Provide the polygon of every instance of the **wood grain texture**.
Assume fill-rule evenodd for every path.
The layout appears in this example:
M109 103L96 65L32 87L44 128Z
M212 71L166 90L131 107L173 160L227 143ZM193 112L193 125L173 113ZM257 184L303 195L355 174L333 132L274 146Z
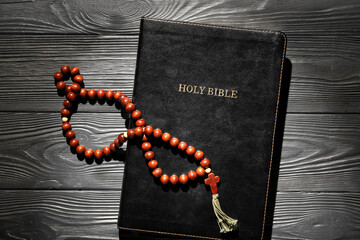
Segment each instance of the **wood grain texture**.
M2 165L0 172L0 184L2 189L12 189L17 188L24 189L121 189L122 183L124 163L124 156L119 149L119 154L118 158L109 162L104 161L100 166L95 163L88 165L85 160L79 161L76 155L71 153L70 148L62 134L60 115L55 113L51 114L45 113L0 113L1 118L0 153ZM104 114L100 117L95 114L86 114L79 112L73 116L71 123L80 142L86 146L95 150L109 144L117 137L119 133L125 131L125 121L119 114L113 113Z
M358 14L360 7L359 1L353 0L348 1L328 0L322 0L314 2L298 1L294 0L288 1L237 1L231 0L206 2L198 0L194 1L155 1L151 0L135 1L102 1L100 5L97 0L76 1L72 0L50 1L43 0L39 1L18 2L3 4L0 10L2 21L0 33L7 34L17 34L21 33L28 34L106 34L138 34L138 21L143 15L158 18L216 24L223 24L248 27L281 30L291 33L304 39L315 33L319 36L329 36L344 31L352 30L359 18ZM348 24L351 19L352 24Z
M317 114L305 115L293 114L286 117L285 130L280 168L278 190L283 191L349 191L360 192L360 180L359 176L360 172L360 117L358 114L344 115L323 115Z
M57 36L19 35L21 36L0 36L0 111L52 111L61 105L63 98L60 98L56 92L52 75L64 64L80 67L85 79L86 88L121 90L131 97L136 63L137 38L130 36ZM352 44L348 46L340 47L336 56L329 56L329 52L314 49L313 45L291 50L289 46L288 57L292 63L292 77L291 81L288 108L288 113L311 112L321 112L360 113L360 83L359 78L360 60L358 56L360 51L360 44ZM102 107L94 107L90 111L103 111ZM293 44L289 39L289 45ZM326 46L331 50L331 46Z
M16 37L0 37L0 51L1 55L0 66L1 71L0 75L1 79L0 84L0 110L21 111L56 111L61 108L64 97L59 97L54 83L53 74L60 69L62 65L67 64L79 67L85 79L85 84L87 89L96 88L119 90L130 96L132 95L136 57L137 39L133 37L98 37L74 36L70 37L36 36L27 37L20 36ZM104 111L104 107L97 105L91 107L91 111ZM89 104L85 104L82 109L89 109ZM71 80L68 81L69 85Z
M34 191L0 190L0 239L115 239L119 239L116 227L120 195L120 191ZM279 192L277 198L272 240L308 240L312 239L321 240L354 240L360 238L360 219L357 214L360 210L359 194L353 193L302 193L298 192L288 193Z
M78 161L77 157L71 153L60 128L61 124L59 114L55 113L0 113L0 147L2 166L0 173L0 189L8 189L25 188L36 189L121 189L123 174L123 157L118 161L104 162L100 165L88 165L83 161ZM360 180L359 176L360 170L360 118L359 114L349 115L333 115L291 114L287 116L280 169L278 191L348 191L359 192ZM74 114L71 122L81 142L94 149L98 148L110 143L120 132L125 130L125 122L118 112L105 113L99 118L96 113L80 113Z
M27 191L0 191L0 239L39 239L43 240L66 239L119 239L116 225L121 191L35 191L29 190Z
M354 240L360 238L360 219L359 214L360 208L359 193L291 193L279 192L277 196L273 229L272 239L281 240L308 240L312 239L321 240L346 240L344 239Z

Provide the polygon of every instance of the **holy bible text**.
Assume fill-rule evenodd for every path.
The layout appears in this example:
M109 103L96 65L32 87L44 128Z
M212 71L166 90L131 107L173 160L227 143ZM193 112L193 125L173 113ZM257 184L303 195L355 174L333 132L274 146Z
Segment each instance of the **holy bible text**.
M180 92L196 94L205 95L222 97L231 98L237 98L237 90L224 89L220 88L207 87L194 85L180 84L179 85L178 91Z

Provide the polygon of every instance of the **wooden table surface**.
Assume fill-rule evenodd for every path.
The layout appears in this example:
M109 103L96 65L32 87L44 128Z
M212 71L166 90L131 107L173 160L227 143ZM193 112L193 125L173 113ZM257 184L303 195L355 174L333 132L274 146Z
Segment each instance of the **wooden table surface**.
M155 1L151 0L135 1L82 1L64 0L60 1L2 0L0 4L0 162L0 239L119 239L116 226L124 166L123 160L106 162L100 165L88 165L72 154L61 133L59 112L63 99L57 95L52 74L64 64L81 67L88 88L118 89L131 96L134 78L139 22L141 16L241 27L284 31L288 37L287 57L292 65L291 80L280 169L272 238L278 240L310 239L315 240L350 240L360 239L360 19L360 0L280 1L259 0L185 1ZM73 118L72 123L76 126L77 136L87 145L95 148L113 140L119 132L124 130L124 120L114 107L85 104Z

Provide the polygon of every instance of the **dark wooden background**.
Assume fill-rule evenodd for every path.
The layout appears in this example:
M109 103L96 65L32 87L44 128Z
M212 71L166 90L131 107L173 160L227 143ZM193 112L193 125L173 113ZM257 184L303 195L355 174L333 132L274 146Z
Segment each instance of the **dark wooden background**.
M0 86L0 239L119 239L116 226L124 165L122 161L113 161L97 165L89 165L80 161L71 153L61 133L59 112L63 99L57 96L52 74L64 64L81 67L88 88L118 89L131 96L134 76L139 22L141 16L241 27L277 30L285 32L288 37L287 58L292 62L292 72L273 229L272 239L279 240L310 239L315 240L351 240L360 239L360 11L360 1L328 0L310 1L279 0L167 1L103 1L97 0L89 1L1 0L0 5ZM85 104L72 119L79 138L89 146L101 146L113 140L119 131L124 130L124 120L114 107Z

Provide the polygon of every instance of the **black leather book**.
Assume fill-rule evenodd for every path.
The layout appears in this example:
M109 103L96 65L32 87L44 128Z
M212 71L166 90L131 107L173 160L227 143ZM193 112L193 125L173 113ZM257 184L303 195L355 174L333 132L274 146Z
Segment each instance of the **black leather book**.
M136 238L153 236L156 240L160 237L181 239L186 238L221 239L263 239L267 210L270 176L273 157L277 117L286 42L285 34L278 32L247 29L154 19L142 18L141 23L133 99L136 106L141 112L147 124L162 130L204 152L211 162L211 169L220 179L218 190L222 210L229 216L238 220L238 229L230 234L221 234L217 223L212 204L210 188L204 184L204 178L199 178L184 185L162 185L158 179L153 177L139 145L134 142L128 143L118 225L122 237L135 234ZM167 175L186 173L197 168L198 162L166 144L155 142L153 149L159 165Z

